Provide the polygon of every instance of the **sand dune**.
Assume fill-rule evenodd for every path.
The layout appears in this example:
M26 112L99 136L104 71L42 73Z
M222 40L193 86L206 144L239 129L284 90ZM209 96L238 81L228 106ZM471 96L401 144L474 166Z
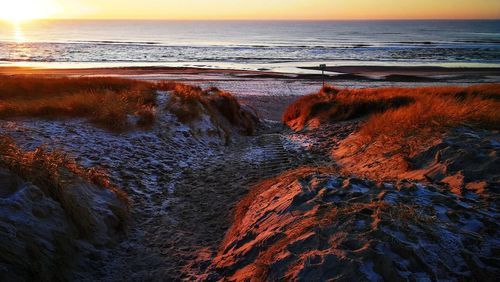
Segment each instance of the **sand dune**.
M107 281L192 280L225 281L328 280L353 281L410 280L493 281L499 271L496 255L498 248L498 152L500 141L497 124L498 85L412 89L399 88L366 90L325 88L318 94L299 99L285 110L294 97L233 95L213 87L217 85L237 89L242 82L204 81L204 88L171 82L137 82L147 95L130 95L128 87L137 83L113 79L127 91L109 91L109 85L92 91L107 91L107 95L125 100L119 117L104 115L107 120L122 120L126 126L118 131L95 122L90 111L77 111L66 102L56 105L64 111L41 115L40 101L48 101L44 95L33 97L22 108L26 111L3 111L0 133L11 138L0 157L0 256L0 279L29 280L35 277L48 281L58 278L77 281ZM299 94L319 85L315 81L285 90L288 82L274 80L265 85L280 85L272 93L287 92ZM449 106L443 111L422 107L429 98ZM14 110L28 97L4 98ZM254 81L240 89L251 92L260 82ZM101 104L97 98L92 105L104 110L112 98ZM54 90L61 97L72 97L76 92ZM285 126L277 121L284 111Z

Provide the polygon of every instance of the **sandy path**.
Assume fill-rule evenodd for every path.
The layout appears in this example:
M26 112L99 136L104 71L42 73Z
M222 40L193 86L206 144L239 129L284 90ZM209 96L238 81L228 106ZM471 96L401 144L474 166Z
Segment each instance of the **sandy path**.
M182 177L175 185L170 213L166 216L151 217L148 221L140 225L140 229L145 232L144 241L148 243L140 252L126 258L125 265L134 265L133 280L156 280L160 277L165 280L190 279L199 279L209 264L231 222L231 209L235 204L248 190L252 183L279 173L300 164L283 148L281 134L263 133L254 137L242 139L237 143L227 148L223 157L208 162L204 167L195 170L188 168L182 172ZM119 276L115 276L112 280L122 280L129 276L122 276L124 271L116 271Z

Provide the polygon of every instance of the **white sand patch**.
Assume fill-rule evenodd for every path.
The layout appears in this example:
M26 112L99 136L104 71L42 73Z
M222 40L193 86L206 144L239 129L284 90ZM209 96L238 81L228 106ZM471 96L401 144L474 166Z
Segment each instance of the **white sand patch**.
M300 151L307 150L313 147L315 145L314 144L313 140L309 138L305 135L298 134L294 134L292 135L287 135L284 139L283 146L284 144L285 149L289 150L290 151Z

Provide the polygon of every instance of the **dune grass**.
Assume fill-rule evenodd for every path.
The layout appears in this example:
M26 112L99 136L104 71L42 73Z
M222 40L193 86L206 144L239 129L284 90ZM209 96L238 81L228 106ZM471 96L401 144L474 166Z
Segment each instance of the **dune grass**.
M414 98L415 102L406 107L395 109L394 108L372 116L363 127L361 132L368 136L375 137L380 135L401 136L412 136L416 134L423 133L424 130L437 131L462 124L469 124L480 128L493 129L500 129L500 88L500 84L492 84L467 87L437 87L398 89L387 89L383 90L382 95L387 92L400 93Z
M385 92L382 96L378 91L368 90L345 89L341 90L335 88L331 86L325 86L317 93L304 96L300 98L289 106L285 111L283 117L283 122L295 129L299 130L306 126L309 121L316 119L321 122L329 122L342 121L362 117L374 113L387 111L389 109L397 108L408 105L414 102L414 98L408 95L389 92Z
M178 117L181 122L190 122L200 117L202 113L207 112L216 121L223 123L220 117L224 118L232 125L240 128L242 132L249 134L253 133L255 129L256 118L247 111L243 110L234 96L218 89L212 88L204 90L199 87L184 84L173 81L161 81L156 83L134 80L104 77L91 78L87 77L75 78L53 78L30 76L0 76L0 118L30 117L41 118L88 118L91 122L111 130L122 131L132 128L128 116L135 116L137 120L137 126L144 128L150 128L156 120L156 91L170 91L172 95L167 108Z
M500 84L486 84L467 87L448 87L396 88L353 89L338 90L330 86L321 89L319 93L302 97L288 107L283 116L283 122L298 130L304 127L311 119L318 119L322 122L331 122L348 120L361 117L369 117L361 130L365 135L375 137L380 135L405 136L418 134L427 129L434 131L438 131L448 127L466 123L483 128L500 129Z
M444 134L454 127L465 125L483 129L500 130L500 84L486 84L467 87L449 87L394 88L350 89L338 90L331 87L326 87L316 94L309 95L298 100L288 108L283 117L283 121L296 130L302 129L311 121L315 119L323 123L348 120L364 116L365 120L357 132L341 144L341 149L345 149L345 154L349 155L362 151L373 156L380 155L394 155L395 151L405 159L410 158L421 152L442 138ZM372 143L374 148L369 149Z
M229 125L239 128L242 133L249 135L254 133L256 124L258 123L258 118L250 112L243 109L235 97L231 94L214 87L203 90L202 88L195 86L172 82L162 82L157 85L158 89L168 91L172 91L172 96L167 106L168 110L175 114L180 121L186 123L200 118L203 113L208 114L212 120L224 128L227 133L230 133Z
M167 107L180 121L184 123L189 122L198 118L202 113L202 106L200 103L202 100L204 95L203 91L200 87L177 83L171 82L167 82L165 83L160 83L159 88L166 91L172 91L172 96L167 106Z
M10 137L0 136L0 165L9 169L17 174L24 179L33 183L45 191L51 191L50 187L64 187L65 180L67 182L68 173L76 176L103 189L108 189L117 195L122 201L127 202L127 194L112 183L105 171L97 168L85 168L80 166L72 159L62 152L58 151L49 152L42 147L30 152L25 152L18 147Z
M0 118L27 117L53 118L58 117L84 117L101 126L114 130L124 130L129 127L127 115L136 115L149 109L156 104L155 88L153 83L114 78L44 78L24 76L1 76L0 81Z

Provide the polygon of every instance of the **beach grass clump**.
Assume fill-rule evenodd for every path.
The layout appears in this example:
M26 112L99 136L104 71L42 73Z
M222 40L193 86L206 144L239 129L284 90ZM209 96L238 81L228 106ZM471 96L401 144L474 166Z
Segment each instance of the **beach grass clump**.
M12 99L16 98L21 100L28 99L45 98L49 96L65 96L78 93L85 91L106 91L119 92L131 89L139 85L145 83L137 81L125 79L106 77L56 77L52 78L43 76L0 76L0 99Z
M258 119L254 114L242 108L237 99L231 94L214 87L209 88L204 90L198 86L194 86L178 83L169 82L163 85L159 84L159 89L172 91L172 95L167 105L167 109L173 113L181 122L186 123L199 119L204 114L208 114L212 121L224 128L228 134L230 125L237 128L243 133L250 135L254 133Z
M233 126L241 128L243 132L247 135L252 135L256 129L256 125L259 121L257 116L251 111L243 109L237 99L231 94L227 92L222 91L217 88L213 87L206 90L205 89L205 93L208 93L207 102L210 108L213 109L219 113Z
M166 107L182 122L186 123L197 119L204 113L208 112L214 121L218 120L223 124L221 117L225 119L229 124L240 128L244 133L251 134L255 129L256 118L247 111L243 110L235 97L228 93L215 88L203 89L199 87L180 83L173 81L162 81L155 83L117 78L101 77L88 77L74 78L62 77L54 78L31 76L0 76L0 118L30 117L39 118L87 118L95 124L111 130L122 131L132 128L129 116L135 116L139 127L144 128L151 128L156 120L157 91L166 91L173 92Z
M135 114L138 118L137 125L140 127L147 129L151 128L154 124L156 120L156 109L153 107L149 106L145 106L136 112Z
M129 126L127 116L132 115L145 107L153 107L156 103L156 90L153 83L132 80L113 78L43 78L23 76L2 76L0 80L0 118L23 117L54 118L65 117L71 118L82 117L88 118L96 124L112 130L126 130Z
M396 93L388 93L381 95L377 92L373 92L364 90L346 89L337 89L330 86L325 86L317 93L304 96L300 98L289 106L285 111L283 117L283 122L294 129L300 130L311 120L318 120L320 123L342 121L359 118L370 114L382 112L392 109L408 105L414 102L413 98L407 95L399 95Z
M109 177L104 170L97 168L85 168L77 164L77 162L66 154L60 151L48 151L42 147L27 152L20 149L10 137L0 136L0 166L7 168L27 181L31 182L45 191L52 191L54 186L64 190L65 184L68 180L69 175L74 175L89 183L91 183L103 189L107 189L116 194L118 198L126 202L128 197L126 193L111 182Z
M192 121L200 117L203 112L203 107L202 103L204 94L203 90L199 87L185 84L177 83L170 88L168 88L160 86L160 90L161 89L172 91L172 95L167 105L167 109L171 111L179 120L184 123ZM171 83L167 84L170 87Z

